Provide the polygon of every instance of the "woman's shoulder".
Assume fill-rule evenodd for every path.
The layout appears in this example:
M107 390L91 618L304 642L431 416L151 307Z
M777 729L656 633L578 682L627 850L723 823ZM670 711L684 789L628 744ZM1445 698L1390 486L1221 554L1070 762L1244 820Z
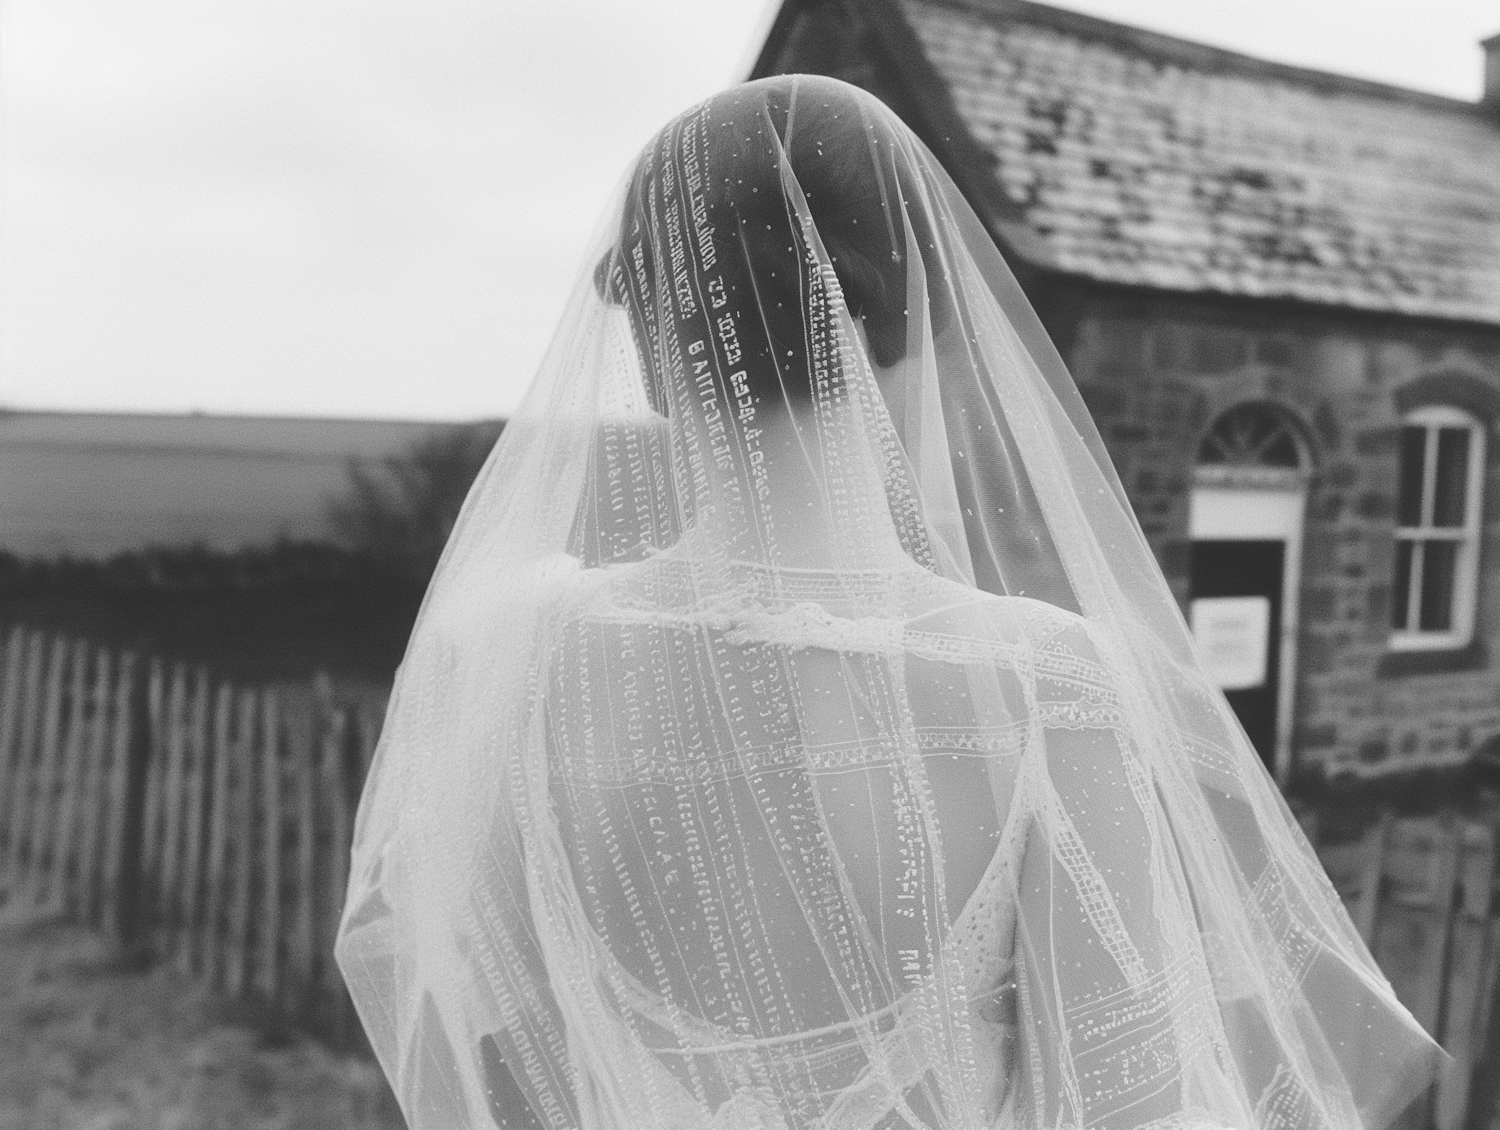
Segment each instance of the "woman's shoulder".
M454 641L494 632L502 625L513 628L534 617L552 617L584 604L601 582L596 570L583 569L575 557L558 552L495 570L466 569L461 565L433 589L419 624L440 639Z
M947 579L917 565L853 573L809 570L777 570L770 584L759 569L718 589L676 555L664 553L633 562L566 572L569 599L556 605L562 620L612 634L639 623L722 628L727 643L782 643L795 648L819 647L839 651L862 650L966 653L1021 647L1089 652L1087 622L1075 612L1029 596L991 594L957 580Z
M908 626L911 631L948 635L960 638L1001 642L1038 644L1049 638L1087 634L1087 621L1076 612L1030 596L990 593L956 581L930 575L931 579L923 587L920 599L913 604Z

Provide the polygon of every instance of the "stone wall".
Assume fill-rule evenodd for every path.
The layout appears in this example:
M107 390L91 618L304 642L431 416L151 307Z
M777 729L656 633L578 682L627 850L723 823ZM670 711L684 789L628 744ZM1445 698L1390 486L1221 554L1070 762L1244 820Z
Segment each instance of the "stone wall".
M1425 387L1447 388L1479 416L1500 424L1500 332L1255 298L1209 298L1106 285L1042 272L1014 259L1013 266L1079 383L1171 588L1185 605L1190 557L1188 514L1196 450L1205 431L1224 410L1248 400L1274 401L1297 421L1314 465L1308 493L1301 581L1293 774L1349 770L1372 773L1459 762L1489 742L1500 755L1500 433L1491 428L1475 646L1458 653L1396 654L1388 649L1400 414L1407 396ZM941 89L909 90L916 68L900 68L858 6L812 0L799 6L765 73L804 71L832 74L872 90L920 132L932 124ZM988 170L964 169L963 184L988 186Z
M1281 307L1255 303L1150 296L1054 280L1032 292L1084 394L1173 592L1186 602L1189 558L1188 509L1198 443L1214 418L1235 404L1253 400L1274 401L1298 422L1314 465L1308 493L1301 588L1294 740L1296 773L1387 770L1460 761L1487 742L1500 742L1500 431L1500 333ZM1491 418L1475 645L1461 652L1416 656L1388 651L1399 414L1425 393Z

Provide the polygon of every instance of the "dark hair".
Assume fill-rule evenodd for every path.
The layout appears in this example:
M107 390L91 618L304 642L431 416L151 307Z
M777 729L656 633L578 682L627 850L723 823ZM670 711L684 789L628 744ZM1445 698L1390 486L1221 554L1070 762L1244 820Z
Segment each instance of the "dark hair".
M684 175L684 153L700 162L703 200L726 301L738 294L760 312L758 332L741 332L747 378L756 396L810 397L812 389L783 383L784 358L802 353L806 330L804 289L810 249L781 183L781 153L785 152L850 313L862 321L874 361L888 367L907 349L907 274L911 254L918 254L927 279L929 315L936 333L951 317L935 238L922 209L904 207L918 186L890 114L865 92L833 79L782 76L734 88L668 125L641 154L627 194L619 241L600 261L594 276L600 293L629 310L647 373L655 375L651 357L654 311L660 303L657 253L664 223L663 184ZM666 411L662 389L650 389L659 410Z

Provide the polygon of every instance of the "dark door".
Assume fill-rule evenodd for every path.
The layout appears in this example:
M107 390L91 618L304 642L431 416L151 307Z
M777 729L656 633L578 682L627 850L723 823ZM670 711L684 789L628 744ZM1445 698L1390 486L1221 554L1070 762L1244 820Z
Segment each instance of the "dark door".
M1225 688L1225 695L1267 768L1274 768L1277 696L1279 677L1282 595L1286 545L1282 540L1204 540L1191 543L1190 602L1205 598L1265 598L1270 612L1258 601L1208 603L1196 612L1218 607L1250 613L1242 622L1253 625L1256 632L1264 631L1266 639L1249 641L1252 646L1263 643L1263 662L1240 663L1228 679L1236 685ZM1228 648L1244 652L1245 641L1227 637ZM1228 656L1232 668L1237 656Z

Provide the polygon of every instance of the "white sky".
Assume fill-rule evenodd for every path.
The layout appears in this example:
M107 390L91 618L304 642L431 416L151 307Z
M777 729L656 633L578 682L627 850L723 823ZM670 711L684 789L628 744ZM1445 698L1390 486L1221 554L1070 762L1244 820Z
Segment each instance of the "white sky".
M193 0L0 0L0 407L456 418L505 414L515 404L539 361L605 201L634 151L673 113L742 76L772 9L766 0L268 0L229 4ZM1500 31L1498 0L1076 0L1076 9L1271 58L1473 99L1480 93L1479 38Z

